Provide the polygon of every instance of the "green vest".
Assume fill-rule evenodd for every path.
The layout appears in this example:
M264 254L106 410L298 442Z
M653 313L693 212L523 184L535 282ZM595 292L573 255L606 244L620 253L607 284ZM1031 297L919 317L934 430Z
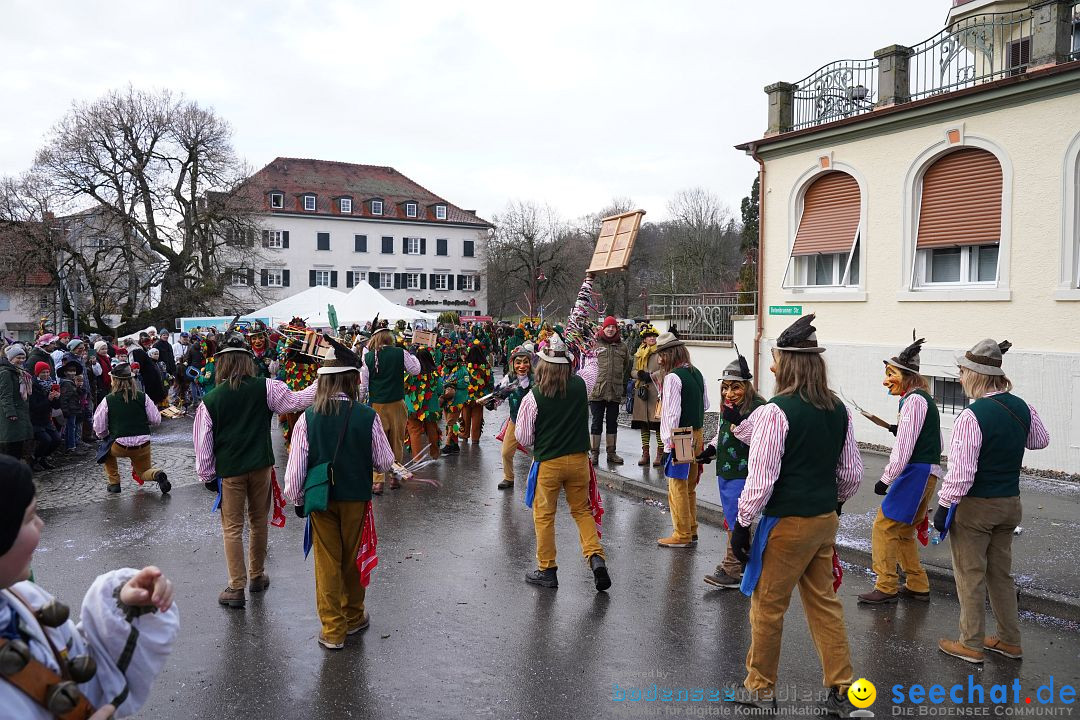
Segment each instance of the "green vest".
M718 430L717 451L717 475L726 480L747 478L748 466L749 446L735 437L733 425L721 417ZM764 400L755 395L751 403L751 412L764 404Z
M378 372L376 372L375 352L369 350L365 355L365 361L368 372L369 384L369 402L382 404L400 401L404 399L404 350L395 346L382 347L378 352Z
M990 498L999 497L1015 497L1019 495L1019 478L1031 422L1030 410L1025 401L1009 393L1003 393L989 397L980 398L969 406L979 424L982 440L974 481L968 495L974 497Z
M565 398L550 398L541 394L538 387L532 389L532 393L537 406L533 460L540 462L576 453L587 453L590 448L588 420L588 395L585 383L580 377L573 375L568 379Z
M679 377L681 382L681 413L679 421L679 427L691 427L696 430L704 427L704 381L700 371L694 367L680 367L673 370L673 374Z
M145 400L145 393L137 392L135 398L131 400L124 400L120 395L110 394L105 397L108 405L108 419L109 435L113 439L146 435L150 435L150 425L146 415Z
M899 401L901 409L906 398L913 394L917 394L925 399L927 406L927 412L920 433L917 437L909 463L919 463L936 464L940 463L941 449L941 439L939 414L934 400L925 390L915 389Z
M266 379L247 376L236 390L226 384L217 384L203 399L211 418L216 472L221 478L234 477L259 469L274 465L275 461L271 442L270 423L273 414L267 405Z
M835 511L838 501L836 473L846 435L848 417L844 405L839 403L831 410L820 410L796 395L775 397L769 400L783 411L789 426L779 475L768 503L763 510L764 515L778 517L794 516L811 517Z
M323 415L310 408L305 411L309 451L307 467L311 468L323 463L334 462L334 466L329 495L331 501L370 501L372 486L372 426L377 413L368 406L361 403L354 403L346 435L343 439L335 462L333 456L347 416L347 401L338 401L340 412L335 415Z

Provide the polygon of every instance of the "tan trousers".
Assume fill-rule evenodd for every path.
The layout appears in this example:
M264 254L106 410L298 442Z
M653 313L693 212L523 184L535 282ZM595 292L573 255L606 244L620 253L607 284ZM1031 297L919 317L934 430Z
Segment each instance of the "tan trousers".
M407 430L407 415L404 400L390 403L372 403L371 407L379 416L382 426L394 455L395 461L401 463L403 456L403 446ZM372 471L373 483L381 483L385 481L386 473Z
M594 555L604 556L594 521L589 509L588 490L590 474L588 453L577 453L556 458L542 462L538 472L537 485L533 506L534 525L537 542L537 563L540 570L556 567L555 515L560 489L564 490L571 514L578 528L579 538L583 556L587 559Z
M139 447L129 448L114 442L103 464L108 484L117 485L121 483L118 467L117 458L129 458L134 471L144 482L153 480L158 470L151 467L152 460L151 455L151 446L149 442Z
M700 478L700 464L691 461L688 479L684 480L668 478L668 496L671 519L673 526L673 535L679 542L690 542L698 532L696 494L696 488ZM700 454L704 449L702 429L695 429L693 433L693 451L695 455Z
M504 480L508 482L514 482L515 478L514 469L514 459L517 452L518 445L515 434L516 425L511 419L507 424L502 442L501 453Z
M447 442L451 445L457 445L460 438L468 436L462 419L463 407L459 407L452 410L447 411L445 415ZM454 425L461 423L458 431L453 430Z
M922 522L936 487L937 477L930 474L915 517L917 523L913 525L896 521L885 516L880 507L872 527L872 568L877 576L875 588L883 593L894 594L898 592L899 578L897 571L898 563L906 577L905 585L911 591L923 593L930 591L928 578L919 558L919 551L916 542L917 524Z
M949 534L957 593L960 606L960 643L982 653L985 630L985 602L987 594L997 623L997 635L1003 643L1020 646L1021 642L1015 584L1011 574L1011 548L1014 530L1023 517L1020 497L986 498L964 497L958 505Z
M348 629L360 624L364 616L365 588L361 585L359 572L356 565L368 503L361 501L331 501L325 510L310 513L312 531L315 573L317 610L322 627L321 637L329 643L340 643L344 641Z
M748 690L766 693L775 689L781 648L783 621L794 588L798 586L807 622L823 668L823 684L829 688L838 687L842 695L851 684L853 674L842 606L833 589L832 559L839 518L833 511L814 517L784 517L779 520L770 534L764 553L760 578L751 598L750 617L752 640L746 663L748 674L743 684Z
M222 478L222 497L220 509L223 532L224 547L229 577L229 588L236 590L243 589L248 579L257 577L264 572L268 532L268 518L271 506L271 465L242 475ZM245 514L249 525L248 563L245 568L243 537Z
M410 443L412 457L416 458L425 445L429 445L426 457L437 460L440 456L440 433L437 421L422 421L410 416L407 421L407 431Z
M463 406L462 413L462 437L466 439L471 439L475 443L479 441L481 436L482 431L484 407L478 403L470 401Z

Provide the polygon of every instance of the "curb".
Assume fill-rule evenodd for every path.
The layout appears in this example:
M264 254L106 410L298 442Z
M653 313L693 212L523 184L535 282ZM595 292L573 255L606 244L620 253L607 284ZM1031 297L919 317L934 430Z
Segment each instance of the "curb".
M1017 586L1019 610L1026 611L1073 622L1080 622L1080 598L1062 594L1040 588ZM595 467L596 475L606 486L624 495L637 498L644 496L667 502L667 494L665 490L622 476L600 467ZM949 596L956 597L954 576L951 570L929 565L924 565L933 590ZM723 513L720 507L712 503L698 500L698 520L722 529L724 521ZM838 543L838 547L843 550L843 561L869 570L871 566L871 554L865 550L857 547Z

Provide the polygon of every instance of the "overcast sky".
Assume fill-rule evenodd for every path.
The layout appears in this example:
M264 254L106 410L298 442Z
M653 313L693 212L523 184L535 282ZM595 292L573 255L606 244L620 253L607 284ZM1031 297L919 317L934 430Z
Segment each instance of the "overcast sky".
M451 202L490 218L514 198L551 204L565 219L599 210L614 197L630 197L655 220L665 217L667 200L680 189L700 185L719 195L736 213L756 171L756 164L731 146L761 136L766 124L765 85L778 80L795 82L829 60L868 57L887 44L915 44L943 28L950 0L863 0L743 2L658 0L543 2L416 1L294 2L277 1L107 2L83 3L0 0L4 21L0 26L0 175L26 170L50 126L76 101L91 100L116 87L171 88L213 108L233 125L236 151L256 169L280 155L392 166Z

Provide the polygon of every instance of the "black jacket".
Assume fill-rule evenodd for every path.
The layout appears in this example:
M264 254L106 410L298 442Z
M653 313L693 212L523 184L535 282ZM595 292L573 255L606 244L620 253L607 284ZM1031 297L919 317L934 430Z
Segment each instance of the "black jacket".
M36 427L43 427L51 425L51 410L61 408L60 396L50 401L48 391L41 387L40 383L35 378L33 382L31 395L28 399L29 403L29 411L31 424Z
M176 361L171 344L164 339L160 339L152 346L159 351L159 360L164 363L166 370L169 375L176 376Z
M131 361L139 363L139 371L145 392L155 403L159 403L167 397L167 392L155 361L151 360L145 350L138 348L130 352Z

